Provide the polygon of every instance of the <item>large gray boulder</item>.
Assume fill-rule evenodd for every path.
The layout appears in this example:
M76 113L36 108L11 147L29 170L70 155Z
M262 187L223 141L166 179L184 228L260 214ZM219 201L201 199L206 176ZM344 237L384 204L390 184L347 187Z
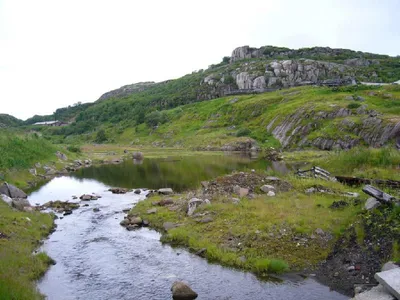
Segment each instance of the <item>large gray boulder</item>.
M24 211L26 207L30 207L30 204L28 200L27 199L23 199L19 198L21 199L13 199L12 202L11 206L21 211Z
M173 299L178 300L189 300L196 299L199 295L191 289L187 284L181 281L177 281L175 282L174 282L171 288L172 294Z
M158 193L164 195L168 195L173 194L173 190L170 188L162 188L158 190Z
M368 199L365 204L365 209L367 210L371 210L381 205L381 203L376 199L372 197L368 198Z
M23 198L21 199L27 198L27 195L20 189L12 185L5 182L1 187L0 185L0 194L3 194L11 198Z

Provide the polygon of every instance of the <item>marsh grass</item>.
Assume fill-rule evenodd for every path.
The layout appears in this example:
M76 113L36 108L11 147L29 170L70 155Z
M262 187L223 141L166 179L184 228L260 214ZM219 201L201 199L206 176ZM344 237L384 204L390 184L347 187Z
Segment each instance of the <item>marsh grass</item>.
M52 217L48 214L43 214L38 212L30 213L20 212L12 210L6 203L0 200L0 232L4 234L9 238L0 238L0 294L2 300L29 300L42 299L42 297L36 289L34 281L40 278L46 271L49 265L53 263L52 259L48 257L45 253L32 254L35 249L39 246L39 241L48 235L53 225Z
M132 213L138 214L149 221L152 227L163 231L163 223L168 221L181 225L170 230L162 236L162 240L176 246L185 246L196 252L202 249L206 249L205 256L208 260L258 273L279 273L289 269L296 270L315 265L326 257L335 241L347 227L361 210L361 205L356 205L349 199L343 198L342 193L346 191L355 191L336 182L327 182L315 179L300 179L293 176L285 177L294 187L290 192L278 193L276 197L271 198L264 195L259 195L251 200L243 198L238 206L232 203L229 196L214 197L211 205L198 208L197 212L212 216L213 222L204 224L198 222L197 218L186 217L185 195L173 196L180 209L172 211L164 207L157 208L157 214L147 215L146 212L159 197L148 199L138 203L133 209ZM332 190L333 194L305 194L305 189L316 185L323 185ZM318 227L332 235L332 239L325 242L310 238ZM331 202L344 199L350 203L345 209L330 209ZM297 240L301 238L307 238L307 246L298 245Z

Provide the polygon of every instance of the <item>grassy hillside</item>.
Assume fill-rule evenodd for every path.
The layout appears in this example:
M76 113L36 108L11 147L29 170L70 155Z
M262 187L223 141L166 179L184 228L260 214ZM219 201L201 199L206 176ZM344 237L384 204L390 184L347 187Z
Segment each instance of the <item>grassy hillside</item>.
M257 141L261 147L280 147L281 144L274 135L274 129L292 119L295 112L301 112L298 126L308 130L293 133L294 128L286 133L293 136L286 148L309 147L314 147L313 142L319 138L330 139L334 141L348 139L352 141L357 141L360 146L367 145L378 146L372 143L376 140L364 140L363 135L376 130L377 126L367 127L365 122L371 119L380 121L379 126L393 126L399 122L400 106L400 86L388 86L372 89L363 87L359 88L345 88L337 90L309 87L295 88L257 95L231 96L203 102L191 104L153 114L152 118L146 117L144 123L134 126L127 127L104 123L101 128L105 129L105 136L109 142L146 146L193 148L219 147L251 138ZM93 141L96 137L96 130L88 134L74 137L81 141ZM349 114L345 116L336 114L343 108ZM349 100L349 97L362 97L363 101ZM385 143L390 145L395 142L392 138Z
M200 70L176 79L158 83L145 83L125 86L113 91L104 94L97 102L84 104L78 103L68 107L58 109L53 115L45 116L35 116L23 123L27 125L40 121L55 119L74 122L69 126L60 128L40 129L61 138L93 133L101 126L112 126L116 128L119 134L126 129L142 124L153 117L152 112L172 109L184 105L210 100L225 95L226 90L238 90L236 75L242 72L249 72L252 77L264 76L266 69L266 65L275 60L300 59L310 59L343 64L343 74L350 70L351 75L361 81L384 82L392 82L400 79L400 57L389 57L391 56L359 52L345 49L334 49L317 47L295 50L279 47L267 46L260 48L262 52L260 57L230 62L230 57L224 57L221 63L212 65L205 70ZM361 65L349 64L348 59L360 59ZM206 79L213 82L213 84L206 83Z
M23 121L16 118L10 115L6 114L0 114L0 128L10 127L14 127L19 126L23 124Z

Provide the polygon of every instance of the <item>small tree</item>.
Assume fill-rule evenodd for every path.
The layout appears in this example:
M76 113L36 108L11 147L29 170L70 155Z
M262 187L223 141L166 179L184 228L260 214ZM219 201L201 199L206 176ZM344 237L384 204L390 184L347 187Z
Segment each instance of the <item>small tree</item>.
M100 129L97 133L96 135L95 142L99 143L103 143L103 142L107 141L107 137L105 132L104 129Z

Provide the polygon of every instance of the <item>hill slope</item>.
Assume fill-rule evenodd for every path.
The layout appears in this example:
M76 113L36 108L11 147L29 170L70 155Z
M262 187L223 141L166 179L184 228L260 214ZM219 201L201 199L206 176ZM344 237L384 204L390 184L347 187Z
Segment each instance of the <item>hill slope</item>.
M334 49L318 47L295 50L270 46L255 48L244 46L234 50L231 57L225 57L221 63L211 66L206 70L197 71L177 79L158 83L148 82L129 85L106 93L96 102L57 110L52 118L74 121L70 126L46 130L61 137L76 138L76 135L83 135L78 139L92 140L95 132L101 127L111 127L116 141L119 135L134 128L152 127L172 120L169 112L165 111L181 106L217 98L243 94L250 95L296 86L309 85L342 85L353 84L358 80L381 82L391 82L400 78L400 57L392 57L343 49ZM359 127L361 131L354 134L353 129L336 126L341 137L341 141L330 132L327 139L317 140L318 136L313 137L313 142L300 140L297 134L290 134L290 130L313 132L309 127L317 125L303 120L305 110L313 114L312 119L319 124L325 119L336 119L330 114L335 108L324 107L322 113L328 113L325 117L319 115L320 106L306 106L307 98L299 95L299 102L296 107L304 110L293 110L294 106L278 105L284 110L291 113L286 121L276 119L267 131L277 139L284 147L313 145L325 149L351 147L363 141L376 146L392 138L393 133L387 133L381 142L375 137L366 137L366 127L379 127L375 134L380 134L383 130L390 131L391 125L386 126L386 120L378 124L373 123ZM350 117L354 116L354 108L347 108L338 113ZM282 100L279 93L272 93L262 97L276 97ZM398 106L395 98L385 106ZM297 124L294 128L288 125L293 117ZM259 142L263 142L265 133L256 137ZM229 123L227 119L224 125L241 125L233 122ZM308 127L301 127L300 123L306 123ZM279 126L278 121L282 121L283 125ZM29 120L25 123L30 124L33 120ZM349 136L342 136L345 131ZM199 106L199 110L207 107ZM353 93L349 89L349 96Z
M23 121L12 116L7 114L0 114L0 128L11 127L19 126L23 124Z

